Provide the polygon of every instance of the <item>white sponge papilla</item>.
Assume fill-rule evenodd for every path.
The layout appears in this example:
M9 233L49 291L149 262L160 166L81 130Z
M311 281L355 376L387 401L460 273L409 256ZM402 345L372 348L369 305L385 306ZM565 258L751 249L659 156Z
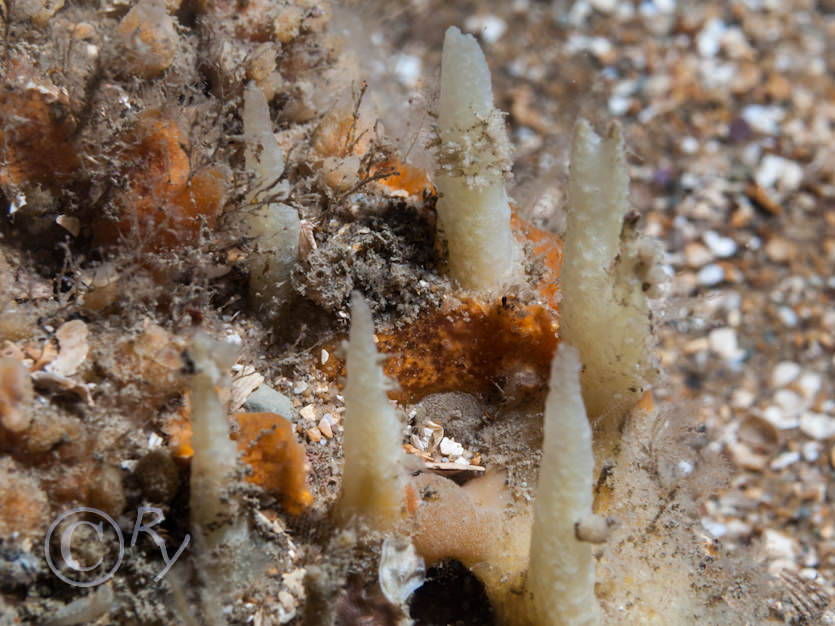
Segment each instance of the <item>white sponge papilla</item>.
M529 609L533 623L539 626L591 626L601 623L601 609L594 594L595 570L591 544L578 540L574 525L592 516L594 462L592 452L592 437L584 406L579 384L580 362L577 349L561 344L552 362L549 394L546 398L543 451L536 493L527 586L531 601Z
M464 35L454 26L446 31L442 59L439 122L437 184L440 194L437 206L439 221L449 250L449 269L452 276L464 288L476 290L494 290L518 279L521 255L510 227L511 211L504 184L510 169L511 147L505 129L503 115L494 108L489 67L477 42L471 35Z
M267 100L261 88L251 81L245 88L243 113L246 167L252 176L247 208L244 212L242 232L252 241L256 251L250 258L250 292L255 302L269 315L276 315L288 298L290 274L298 255L298 247L301 225L296 209L281 201L289 193L286 182L280 180L284 169L284 158L273 134Z
M339 508L344 519L359 517L380 530L389 529L400 519L405 487L402 460L401 434L402 426L393 406L388 400L387 391L392 385L383 372L379 355L374 342L374 331L371 309L356 291L351 298L351 327L346 362L347 378L344 392L345 404L343 452L344 460L342 491Z
M612 124L604 137L596 135L587 121L581 120L577 126L572 150L568 191L567 226L564 241L564 259L560 273L562 296L560 307L560 335L562 340L577 348L584 368L581 377L585 405L592 420L607 415L624 415L655 377L651 317L648 299L655 260L636 230L629 202L629 181L622 130L618 124Z
M227 373L235 361L235 349L231 345L215 341L203 333L198 331L194 336L188 353L195 371L191 377L191 420L192 434L191 445L194 451L191 463L190 494L190 511L192 531L206 547L210 548L225 542L238 533L241 526L238 521L238 504L227 497L226 491L236 478L236 472L238 451L235 442L230 439L230 429L226 407L219 397L218 387L228 383Z

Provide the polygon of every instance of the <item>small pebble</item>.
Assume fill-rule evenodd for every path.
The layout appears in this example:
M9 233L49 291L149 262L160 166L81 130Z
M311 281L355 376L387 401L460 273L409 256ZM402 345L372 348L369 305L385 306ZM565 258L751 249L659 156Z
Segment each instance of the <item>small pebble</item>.
M819 573L814 568L815 562L812 566L804 568L797 573L799 577L805 580L813 581L819 579ZM827 619L828 615L824 615L822 623L828 626L834 623L831 619ZM831 613L832 616L835 617L835 613Z
M744 356L745 352L738 345L737 334L735 329L728 327L722 327L710 331L708 337L710 349L715 353L729 361L734 361L741 360Z
M814 399L820 390L822 385L822 380L821 375L815 372L807 372L802 375L797 383L804 397L810 400Z
M701 522L703 527L709 534L715 538L719 538L725 535L727 531L726 525L708 518L702 518Z
M714 286L719 284L725 279L725 270L719 265L712 263L702 268L698 273L698 283L704 286Z
M774 387L784 387L793 381L799 376L801 369L798 364L790 361L784 361L777 364L772 373L771 381Z
M678 476L683 477L689 476L692 472L694 468L693 464L684 460L678 462L676 467Z
M331 439L333 437L333 433L330 421L325 418L329 416L323 416L323 417L319 422L317 426L319 430L327 439Z
M330 388L328 384L320 382L318 382L313 385L312 390L315 396L322 399L327 399L330 394Z
M803 178L803 169L798 163L773 154L766 154L763 158L755 174L755 181L761 187L766 188L777 187L784 191L793 191L799 187Z
M688 136L681 140L681 150L686 154L695 154L699 149L699 142L696 138L691 136Z
M632 98L627 96L618 95L614 95L609 98L608 105L609 113L613 116L619 117L627 113L629 110L632 103Z
M305 392L308 388L308 384L304 381L300 381L294 384L293 391L294 394L299 395Z
M800 417L799 426L801 431L810 438L818 440L826 440L835 437L835 418L823 414L812 412L806 412Z
M789 415L797 415L803 410L805 403L802 397L794 391L787 389L781 389L774 393L774 401L783 411L785 413Z
M780 128L780 122L782 122L785 116L785 111L779 107L775 106L753 105L749 105L744 108L742 112L743 119L749 124L751 128L763 134L772 135L779 134Z
M785 263L795 256L796 250L794 243L786 239L779 237L774 237L765 245L765 251L768 259L776 263Z
M799 452L784 452L772 461L770 465L770 468L775 471L780 471L800 460L801 456Z
M793 559L795 555L795 543L794 539L774 529L766 529L763 533L765 541L765 548L767 556L774 559L778 558L789 559Z
M420 78L422 63L420 57L413 55L400 53L394 56L394 73L399 83L407 87L414 87L418 85Z
M720 236L717 232L710 230L703 235L703 241L714 255L720 258L725 258L733 256L737 250L737 244L732 238Z
M700 55L707 58L714 57L719 52L721 45L721 39L727 27L720 19L715 18L708 21L696 39L697 47Z
M696 268L704 266L713 261L714 258L709 249L700 243L695 241L686 243L684 250L684 257L686 264L690 267Z
M802 447L802 453L805 460L810 463L814 463L820 457L821 447L819 443L814 441L810 441L804 443Z
M796 327L799 321L798 317L794 310L786 306L784 306L779 308L777 312L781 322L784 326L788 328L792 328Z
M781 430L787 430L797 428L799 424L799 418L795 415L787 415L780 407L773 405L768 405L763 412L763 417L770 422L776 427Z
M294 413L294 404L288 397L265 384L261 384L245 401L243 407L246 411L253 412L269 412L276 413L289 419Z
M731 123L729 129L729 137L733 143L743 143L748 141L751 137L751 128L747 121L742 118L736 118Z
M730 539L740 539L749 537L753 530L750 524L738 519L731 519L726 523L727 529L726 537Z
M731 406L735 408L749 408L753 405L756 395L747 389L742 388L738 388L733 391L731 398Z

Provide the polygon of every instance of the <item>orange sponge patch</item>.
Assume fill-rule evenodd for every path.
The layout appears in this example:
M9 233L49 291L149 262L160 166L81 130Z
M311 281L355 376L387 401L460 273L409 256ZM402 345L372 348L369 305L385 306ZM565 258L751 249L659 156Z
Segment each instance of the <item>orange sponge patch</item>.
M135 231L151 250L158 250L196 243L202 221L212 228L221 211L226 191L226 175L222 169L209 167L192 172L186 150L189 144L188 139L176 123L158 111L151 111L144 114L125 139L126 146L119 156L127 182L126 189L116 196L116 205L120 213L117 221L99 220L94 229L98 242L113 245L119 238Z
M421 197L426 193L435 193L435 190L426 171L422 169L403 163L396 159L391 159L377 166L372 170L372 174L390 172L396 172L379 180L381 184L391 193L408 197Z
M533 258L537 261L536 267L539 272L535 277L533 285L537 291L554 310L558 310L559 296L558 278L562 262L563 250L563 242L554 234L538 228L521 218L514 209L511 216L511 227L518 239L525 239L532 244Z
M0 164L0 185L38 184L56 192L78 168L79 160L71 140L75 130L75 122L67 103L47 89L32 87L16 90L0 90Z
M414 402L428 394L449 391L462 391L491 394L498 389L529 387L531 391L540 387L547 380L551 359L558 343L557 332L558 324L555 312L549 308L538 304L522 305L505 300L486 303L466 298L459 307L449 312L440 311L421 318L415 323L401 330L378 334L378 350L392 355L385 367L386 374L399 382L401 389L394 395L399 401Z
M252 468L252 474L247 477L248 481L261 487L266 491L281 497L283 507L289 514L298 515L309 507L312 502L312 496L306 485L307 473L307 465L304 447L295 440L293 424L278 414L264 412L262 413L239 413L235 415L240 427L238 435L238 448L243 454L243 461Z

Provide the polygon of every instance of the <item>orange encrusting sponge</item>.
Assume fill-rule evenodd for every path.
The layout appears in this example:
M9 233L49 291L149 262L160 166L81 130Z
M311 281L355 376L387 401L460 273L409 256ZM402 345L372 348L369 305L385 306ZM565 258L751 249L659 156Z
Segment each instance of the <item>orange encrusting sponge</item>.
M237 413L235 417L240 427L238 434L238 447L242 454L242 460L252 468L252 474L246 477L248 481L275 495L280 495L285 512L295 515L300 514L312 504L312 496L306 485L307 471L307 464L304 447L295 440L293 423L276 413L262 412L260 413Z
M499 300L486 303L468 297L456 310L433 312L401 330L378 333L378 350L391 355L385 367L385 373L399 382L400 388L393 396L400 401L413 402L431 393L450 391L466 391L470 393L488 394L521 375L519 382L537 388L547 379L551 359L558 342L557 333L558 324L555 312L549 308L538 304L521 305Z
M23 87L16 89L5 89L0 92L0 182L3 187L27 183L40 185L56 193L79 168L79 159L72 141L76 126L68 103L48 91L33 87ZM24 78L13 64L8 75L10 79L16 76L20 81Z
M153 110L143 114L137 123L124 139L125 146L118 156L127 183L124 190L117 193L114 200L120 216L115 221L105 218L99 219L94 225L94 232L97 242L104 244L116 244L120 238L134 231L150 250L158 251L196 243L202 221L212 228L222 209L226 191L226 174L221 167L205 167L192 172L187 151L189 139L175 122L159 111Z
M516 209L511 204L511 227L518 239L523 238L528 240L532 246L533 257L538 260L537 267L540 271L533 286L551 307L556 311L559 303L559 293L558 280L563 258L563 243L555 234L538 228L518 216Z
M377 166L372 170L372 174L381 173L388 171L395 172L390 175L380 179L379 183L390 192L420 198L426 193L436 193L435 188L426 172L422 169L402 162L396 159L390 159Z
M542 303L521 304L512 298L496 299L487 302L472 298L463 298L455 308L432 311L400 330L382 330L376 334L380 353L391 355L384 368L385 375L398 381L400 389L388 395L401 402L414 402L431 393L450 391L489 394L509 385L517 389L534 391L544 385L548 377L552 358L558 343L558 305L560 297L558 278L562 260L562 242L556 235L534 227L513 212L512 227L518 238L529 240L539 269L534 286ZM332 378L344 375L344 364L340 359L331 358L319 368ZM422 185L424 179L412 179Z
M405 328L377 334L379 351L392 355L385 367L385 374L399 381L400 389L392 395L400 401L413 402L431 393L454 391L488 394L508 385L529 387L531 391L542 386L548 378L552 358L558 342L559 273L562 261L562 243L556 235L537 228L518 216L514 209L510 224L518 239L529 241L539 269L534 286L544 303L521 304L507 298L485 302L472 298L463 298L460 305L452 311L446 310L431 312Z
M251 467L252 473L246 476L247 481L280 498L284 510L291 515L297 515L303 512L312 504L313 498L307 487L308 466L304 446L296 441L293 424L280 415L268 412L248 413L235 413L240 430L231 437L236 440L243 462ZM169 426L170 447L174 456L185 460L192 457L190 413L187 402Z

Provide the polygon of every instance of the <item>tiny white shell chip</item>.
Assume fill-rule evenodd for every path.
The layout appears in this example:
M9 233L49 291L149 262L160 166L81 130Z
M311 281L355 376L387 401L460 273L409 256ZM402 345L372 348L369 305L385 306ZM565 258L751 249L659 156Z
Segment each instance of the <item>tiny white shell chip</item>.
M80 232L80 220L76 217L65 215L59 215L56 219L56 223L76 238Z
M76 373L86 358L89 348L87 341L88 329L85 323L80 320L72 320L61 325L55 333L59 343L59 353L56 359L46 366L46 371L63 376L71 376Z
M384 595L393 605L398 606L402 605L416 589L423 585L425 578L425 565L423 559L417 555L414 546L411 542L405 543L401 540L389 537L383 542L379 568L379 583Z
M450 457L460 457L463 453L463 446L451 439L445 437L441 440L439 448L442 455Z
M316 421L316 415L314 405L308 404L299 411L300 416L306 420L311 421Z

